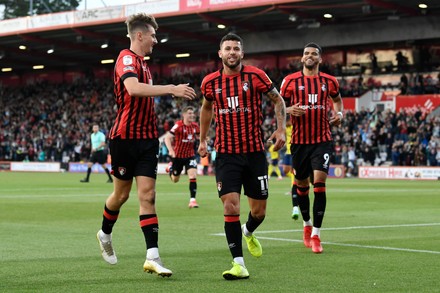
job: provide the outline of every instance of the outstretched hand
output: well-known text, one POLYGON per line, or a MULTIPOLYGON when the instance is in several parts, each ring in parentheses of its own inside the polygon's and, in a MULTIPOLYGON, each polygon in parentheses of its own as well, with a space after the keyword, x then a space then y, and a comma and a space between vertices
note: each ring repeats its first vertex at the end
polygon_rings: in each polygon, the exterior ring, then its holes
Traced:
POLYGON ((187 82, 186 84, 182 84, 176 85, 173 89, 173 96, 183 98, 187 100, 192 100, 196 98, 196 94, 194 89, 192 87, 191 88, 187 82))
POLYGON ((300 104, 301 103, 298 103, 286 108, 286 113, 291 115, 294 116, 301 116, 305 114, 306 112, 306 110, 301 107, 300 104))

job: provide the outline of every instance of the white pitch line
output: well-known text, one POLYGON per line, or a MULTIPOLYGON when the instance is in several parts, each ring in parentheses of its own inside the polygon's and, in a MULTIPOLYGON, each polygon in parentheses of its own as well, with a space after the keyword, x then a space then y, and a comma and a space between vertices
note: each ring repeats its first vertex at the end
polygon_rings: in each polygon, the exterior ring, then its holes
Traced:
MULTIPOLYGON (((355 247, 361 248, 378 249, 384 250, 401 251, 410 252, 425 253, 436 254, 440 254, 440 251, 420 250, 403 248, 389 247, 381 246, 361 245, 353 244, 349 244, 330 242, 321 242, 322 244, 326 244, 338 246, 355 247)), ((258 239, 273 240, 277 241, 298 242, 303 242, 303 240, 296 240, 279 238, 265 237, 258 237, 258 239)))
MULTIPOLYGON (((354 247, 372 249, 376 249, 398 251, 435 254, 440 254, 440 251, 422 250, 402 248, 393 247, 377 246, 365 245, 351 244, 331 242, 321 242, 322 244, 326 244, 338 246, 354 247)), ((324 228, 321 230, 343 230, 366 229, 389 228, 411 227, 432 226, 436 226, 440 225, 440 223, 426 223, 424 224, 409 224, 391 225, 369 226, 355 226, 351 227, 329 228, 324 228)), ((302 243, 303 240, 279 238, 270 237, 258 236, 258 239, 272 240, 276 241, 295 242, 302 243)), ((275 233, 300 232, 302 232, 302 229, 297 229, 293 230, 285 230, 263 231, 257 231, 256 235, 262 234, 275 233)), ((226 235, 223 233, 210 234, 216 236, 224 236, 226 235)))
MULTIPOLYGON (((327 228, 323 228, 320 230, 325 231, 329 231, 346 230, 367 229, 391 228, 412 227, 434 226, 439 226, 440 224, 440 223, 422 223, 420 224, 401 224, 389 225, 367 226, 357 226, 347 227, 327 228)), ((284 230, 264 231, 257 231, 257 234, 278 233, 295 232, 301 232, 303 231, 302 227, 301 229, 284 230)))
MULTIPOLYGON (((403 224, 389 225, 367 226, 357 226, 347 227, 327 228, 323 228, 320 230, 325 231, 349 230, 362 229, 368 229, 389 228, 414 227, 433 226, 439 226, 440 224, 440 223, 422 223, 420 224, 403 224)), ((256 233, 257 235, 261 234, 282 233, 297 232, 301 232, 303 231, 302 227, 301 229, 282 230, 264 231, 257 231, 256 233)), ((213 235, 218 236, 223 236, 226 234, 222 233, 211 234, 213 235)))

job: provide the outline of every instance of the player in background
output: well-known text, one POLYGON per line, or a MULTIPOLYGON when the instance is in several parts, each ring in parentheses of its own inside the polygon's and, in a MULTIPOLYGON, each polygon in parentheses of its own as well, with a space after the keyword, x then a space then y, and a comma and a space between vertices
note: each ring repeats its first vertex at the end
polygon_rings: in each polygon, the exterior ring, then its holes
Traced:
POLYGON ((186 84, 172 85, 153 85, 152 75, 144 57, 151 54, 157 42, 156 33, 158 26, 155 17, 142 13, 129 16, 126 21, 130 43, 130 48, 121 51, 115 64, 114 77, 114 89, 117 111, 114 123, 109 133, 109 142, 114 180, 114 189, 105 202, 102 225, 97 235, 102 255, 105 261, 111 264, 117 264, 117 258, 112 242, 112 232, 119 215, 122 205, 128 200, 134 177, 136 182, 139 205, 139 222, 146 244, 146 259, 143 266, 144 271, 162 276, 171 276, 173 272, 164 266, 159 255, 158 242, 159 227, 155 204, 156 198, 156 183, 159 147, 157 123, 157 118, 154 107, 156 97, 163 96, 179 97, 191 100, 197 96, 194 90, 186 84))
POLYGON ((199 127, 195 120, 194 108, 190 106, 183 108, 182 114, 183 119, 176 122, 170 131, 165 134, 165 143, 169 151, 169 154, 172 160, 167 168, 171 179, 176 184, 179 180, 184 166, 189 178, 189 182, 190 200, 188 206, 190 208, 198 208, 199 206, 196 201, 197 185, 197 164, 195 156, 195 143, 200 133, 199 127))
POLYGON ((253 66, 243 65, 241 61, 244 55, 242 39, 238 35, 231 33, 222 38, 218 54, 222 61, 223 68, 205 76, 202 82, 201 89, 204 99, 201 109, 200 118, 200 143, 198 151, 202 157, 207 156, 207 136, 214 113, 216 129, 215 146, 216 154, 215 165, 216 181, 218 194, 223 204, 224 226, 228 246, 233 259, 232 268, 223 272, 223 277, 228 280, 245 279, 249 278, 249 273, 244 262, 242 247, 242 237, 244 237, 250 253, 255 257, 259 257, 263 254, 261 245, 253 233, 265 219, 268 194, 268 168, 264 145, 262 140, 263 134, 262 125, 263 121, 262 106, 262 98, 264 93, 274 105, 277 124, 277 128, 269 139, 275 144, 275 150, 281 149, 285 142, 285 121, 286 117, 284 101, 271 81, 263 71, 253 66), (246 224, 240 225, 240 195, 242 187, 247 198, 250 210, 246 224))
POLYGON ((109 171, 106 165, 107 155, 105 151, 106 143, 106 138, 103 132, 99 131, 99 125, 94 124, 92 128, 92 133, 90 137, 91 139, 91 150, 90 159, 88 163, 87 176, 83 179, 79 181, 83 183, 88 183, 90 178, 92 167, 95 163, 99 163, 106 173, 108 177, 107 183, 112 183, 113 181, 109 171))
MULTIPOLYGON (((292 157, 290 147, 291 147, 292 125, 290 115, 287 115, 286 126, 286 151, 284 155, 282 164, 283 166, 283 171, 286 177, 290 179, 291 190, 285 194, 291 195, 292 205, 292 211, 291 215, 292 219, 297 220, 299 217, 298 199, 297 194, 297 190, 295 182, 295 177, 293 173, 292 166, 292 157)), ((287 101, 286 104, 287 106, 287 101)))
POLYGON ((281 174, 281 170, 278 163, 280 155, 279 156, 279 151, 275 151, 275 146, 270 142, 269 141, 268 154, 269 152, 270 161, 268 169, 268 178, 270 179, 273 172, 275 172, 278 180, 282 180, 283 178, 281 174))
POLYGON ((281 94, 285 100, 290 100, 290 105, 286 111, 291 115, 292 123, 291 149, 292 159, 292 165, 295 171, 295 182, 297 186, 298 200, 304 226, 303 239, 305 247, 311 247, 314 253, 319 253, 323 251, 320 238, 320 232, 326 208, 326 182, 333 149, 331 131, 331 125, 340 125, 343 117, 343 105, 339 90, 339 84, 335 77, 319 71, 319 65, 322 61, 322 48, 315 43, 308 43, 304 48, 301 60, 303 64, 302 70, 288 75, 284 78, 281 88, 281 94), (310 217, 309 182, 309 175, 313 180, 314 201, 313 206, 313 223, 310 217), (333 110, 332 116, 327 115, 333 110))

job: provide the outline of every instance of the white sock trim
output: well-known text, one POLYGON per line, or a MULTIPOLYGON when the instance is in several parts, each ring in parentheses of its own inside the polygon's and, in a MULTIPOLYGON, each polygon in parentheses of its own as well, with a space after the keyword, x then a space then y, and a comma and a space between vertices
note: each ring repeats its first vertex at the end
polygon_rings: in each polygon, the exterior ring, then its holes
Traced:
POLYGON ((242 227, 242 231, 245 236, 247 236, 247 237, 252 235, 252 233, 247 230, 246 224, 243 224, 242 227))
POLYGON ((304 227, 309 226, 313 226, 312 222, 310 221, 312 220, 307 220, 309 221, 303 221, 303 225, 304 227))
POLYGON ((244 260, 244 258, 242 257, 235 257, 233 260, 234 262, 241 265, 241 266, 245 267, 244 260))
POLYGON ((147 249, 147 251, 146 258, 149 259, 154 259, 159 258, 159 252, 157 247, 153 247, 155 248, 151 248, 147 249))
POLYGON ((320 237, 320 228, 313 227, 312 230, 311 237, 312 237, 316 235, 319 237, 320 237))

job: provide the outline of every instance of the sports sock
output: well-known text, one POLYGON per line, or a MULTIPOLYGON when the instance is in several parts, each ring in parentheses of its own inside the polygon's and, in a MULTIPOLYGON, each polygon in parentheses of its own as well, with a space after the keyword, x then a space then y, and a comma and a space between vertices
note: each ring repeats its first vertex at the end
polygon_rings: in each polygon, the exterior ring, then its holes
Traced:
POLYGON ((236 257, 233 259, 235 263, 242 265, 244 267, 245 267, 244 262, 244 258, 242 257, 236 257))
POLYGON ((298 200, 298 204, 300 208, 303 220, 306 221, 310 220, 310 208, 309 191, 310 187, 308 186, 297 186, 298 200))
POLYGON ((104 169, 109 179, 112 180, 109 169, 107 168, 104 169))
POLYGON ((320 237, 320 228, 313 227, 312 230, 311 236, 314 237, 312 236, 318 235, 316 236, 320 237))
POLYGON ((292 198, 292 206, 298 206, 298 200, 299 202, 298 198, 297 185, 294 183, 292 186, 291 192, 292 198))
POLYGON ((233 258, 239 257, 243 257, 242 244, 242 234, 240 222, 239 215, 224 215, 224 228, 229 249, 233 258))
POLYGON ((106 205, 105 204, 103 215, 102 228, 101 228, 104 233, 107 234, 111 234, 112 232, 113 227, 117 220, 119 215, 119 210, 117 211, 112 211, 108 209, 106 205))
POLYGON ((326 206, 326 187, 324 182, 315 182, 314 185, 314 196, 313 215, 313 219, 314 227, 320 228, 322 224, 325 212, 326 206))
POLYGON ((270 178, 273 172, 273 165, 271 164, 269 164, 268 169, 268 178, 270 178))
POLYGON ((277 178, 281 178, 282 176, 281 175, 281 171, 279 167, 280 166, 274 166, 276 175, 279 177, 277 178))
POLYGON ((86 180, 90 180, 89 179, 91 173, 91 169, 90 166, 87 170, 86 180))
POLYGON ((195 198, 196 197, 197 187, 197 179, 195 178, 193 179, 189 179, 190 183, 189 184, 190 196, 191 198, 195 198))
POLYGON ((150 260, 156 259, 159 258, 159 252, 157 247, 155 247, 147 249, 146 258, 150 260))
POLYGON ((159 231, 158 224, 158 219, 156 214, 149 214, 145 215, 140 215, 139 217, 140 221, 140 225, 143 232, 146 244, 147 251, 151 248, 157 248, 158 246, 158 235, 159 231))
POLYGON ((244 234, 247 236, 250 236, 258 227, 264 220, 264 216, 262 219, 258 219, 252 216, 251 212, 249 212, 248 217, 248 221, 247 221, 245 226, 247 231, 249 232, 249 235, 244 234))
POLYGON ((303 225, 304 227, 309 226, 313 226, 312 221, 310 219, 307 221, 303 221, 303 225))

